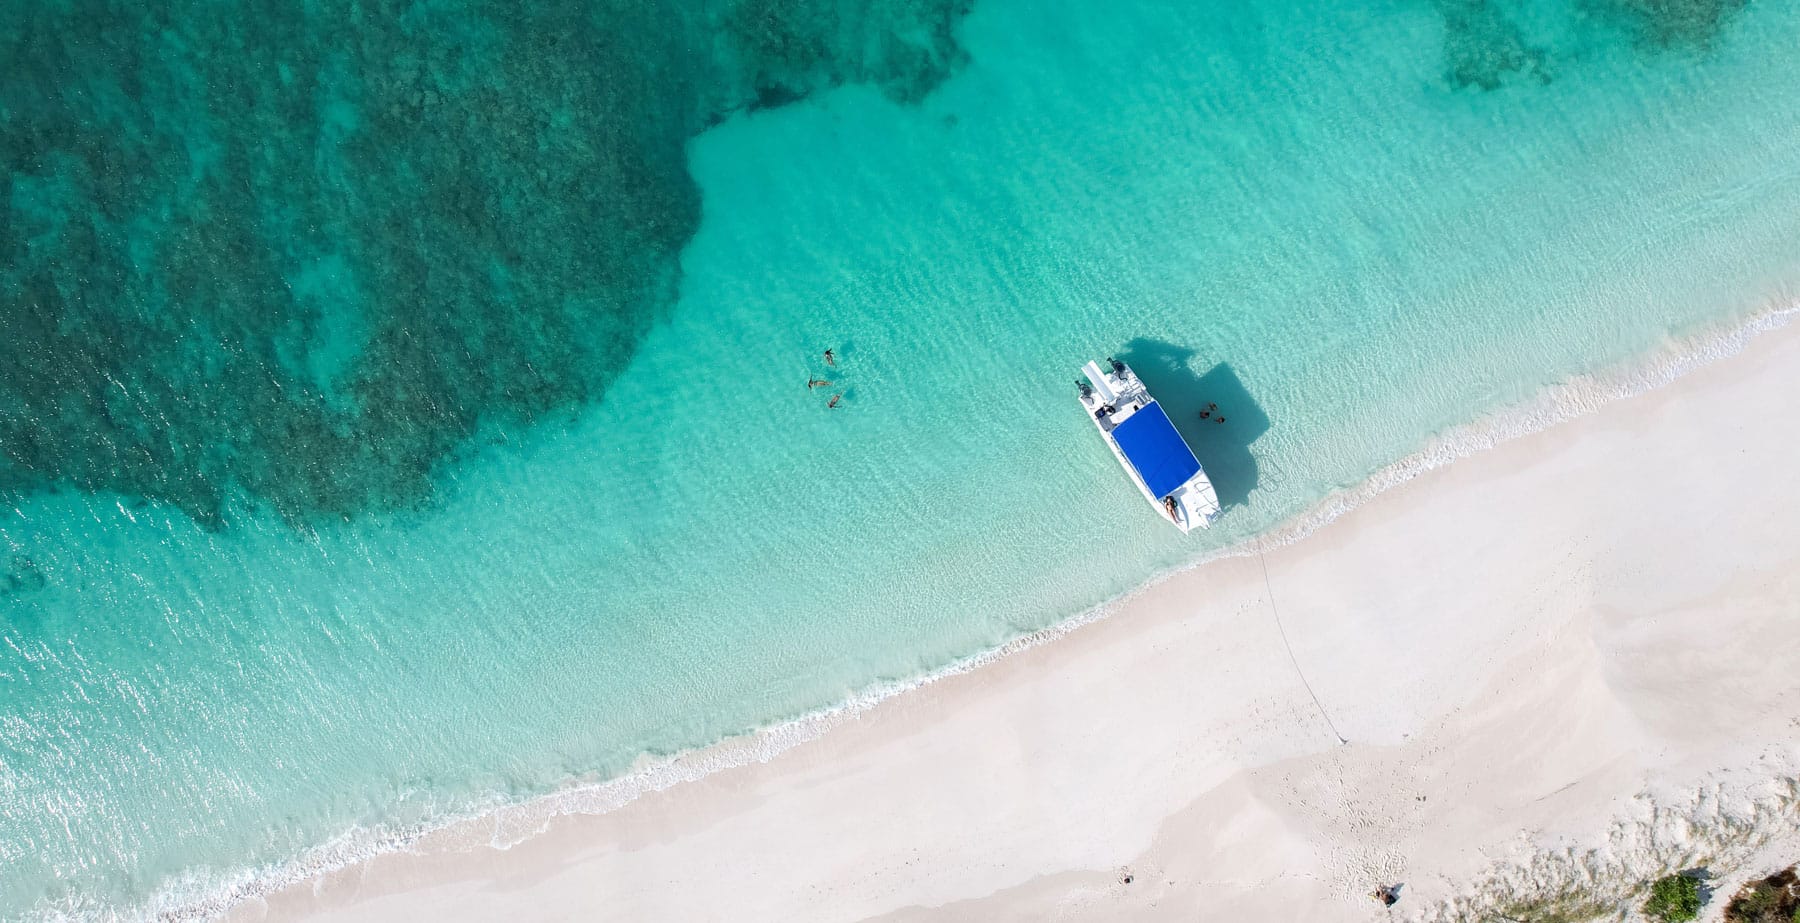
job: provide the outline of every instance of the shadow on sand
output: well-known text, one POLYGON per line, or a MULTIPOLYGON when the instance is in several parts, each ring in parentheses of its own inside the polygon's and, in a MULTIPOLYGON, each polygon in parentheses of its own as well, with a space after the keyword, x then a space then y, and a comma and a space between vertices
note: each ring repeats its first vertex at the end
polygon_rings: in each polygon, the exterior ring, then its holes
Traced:
POLYGON ((1116 354, 1136 372, 1193 449, 1212 482, 1224 507, 1243 503, 1258 483, 1258 466, 1248 447, 1270 429, 1270 419, 1253 399, 1229 364, 1219 363, 1203 374, 1194 372, 1195 351, 1159 340, 1137 337, 1116 354), (1212 404, 1218 405, 1211 417, 1225 417, 1223 425, 1198 416, 1212 404))

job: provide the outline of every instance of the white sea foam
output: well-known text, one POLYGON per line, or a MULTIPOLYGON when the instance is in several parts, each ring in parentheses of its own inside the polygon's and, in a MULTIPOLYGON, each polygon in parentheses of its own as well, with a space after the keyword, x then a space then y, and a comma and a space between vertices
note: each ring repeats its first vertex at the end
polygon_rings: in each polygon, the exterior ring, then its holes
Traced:
POLYGON ((1675 340, 1628 365, 1610 371, 1579 376, 1541 390, 1530 400, 1452 429, 1432 439, 1426 447, 1379 470, 1354 487, 1330 495, 1306 513, 1245 543, 1241 553, 1259 551, 1298 541, 1375 496, 1446 464, 1593 412, 1614 401, 1637 396, 1678 379, 1699 368, 1742 351, 1758 335, 1785 326, 1800 314, 1800 304, 1786 304, 1760 312, 1735 327, 1675 340))
MULTIPOLYGON (((555 816, 608 813, 646 795, 717 772, 766 761, 868 711, 889 698, 983 667, 1013 654, 1059 638, 1111 614, 1134 597, 1174 575, 1219 559, 1263 553, 1305 538, 1378 495, 1446 464, 1594 411, 1614 401, 1643 394, 1710 363, 1739 353, 1758 335, 1784 326, 1800 315, 1800 304, 1775 305, 1727 328, 1674 340, 1652 353, 1614 370, 1577 377, 1544 389, 1524 403, 1446 431, 1417 452, 1378 470, 1355 486, 1328 495, 1304 513, 1237 544, 1205 554, 1130 591, 1061 622, 962 659, 927 676, 877 683, 839 704, 711 745, 667 757, 647 757, 620 778, 575 782, 559 791, 512 803, 499 796, 472 813, 403 828, 354 828, 288 862, 226 874, 196 872, 161 888, 140 907, 126 909, 47 905, 38 916, 56 920, 192 920, 216 917, 234 906, 392 852, 456 848, 477 843, 505 850, 543 831, 555 816)), ((1692 830, 1707 829, 1707 816, 1738 829, 1743 817, 1791 817, 1793 801, 1775 798, 1776 809, 1744 812, 1690 812, 1692 830)), ((1497 873, 1486 892, 1498 893, 1512 887, 1512 871, 1497 873)), ((1571 870, 1603 854, 1570 852, 1571 870)), ((1536 875, 1540 865, 1517 865, 1516 875, 1536 875)))

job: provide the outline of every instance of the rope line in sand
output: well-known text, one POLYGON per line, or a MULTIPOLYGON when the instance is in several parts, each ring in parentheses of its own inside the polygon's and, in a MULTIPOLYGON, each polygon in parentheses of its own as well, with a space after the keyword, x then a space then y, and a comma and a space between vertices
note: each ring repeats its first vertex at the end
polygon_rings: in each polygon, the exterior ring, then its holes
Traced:
POLYGON ((1292 649, 1279 615, 1265 558, 1262 552, 1258 551, 1257 555, 1262 568, 1268 598, 1273 617, 1285 649, 1303 686, 1311 698, 1321 718, 1341 744, 1348 744, 1347 739, 1338 731, 1306 677, 1292 649))

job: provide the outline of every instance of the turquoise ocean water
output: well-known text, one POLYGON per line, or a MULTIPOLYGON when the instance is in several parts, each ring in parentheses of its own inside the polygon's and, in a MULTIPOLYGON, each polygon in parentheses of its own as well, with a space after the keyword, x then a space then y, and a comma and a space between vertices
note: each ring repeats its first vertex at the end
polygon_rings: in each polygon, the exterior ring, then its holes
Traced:
POLYGON ((0 88, 0 326, 0 917, 135 915, 199 903, 330 842, 364 842, 524 799, 827 706, 1071 617, 1165 570, 1275 526, 1461 423, 1788 297, 1800 276, 1800 16, 1783 4, 1695 0, 1440 0, 1113 4, 1087 0, 763 0, 655 5, 303 4, 279 14, 193 2, 149 11, 84 2, 7 5, 0 88), (1228 507, 1214 531, 1181 538, 1141 502, 1072 400, 1078 364, 1110 353, 1131 360, 1185 422, 1203 401, 1220 403, 1227 424, 1184 423, 1228 507), (1131 550, 1116 572, 1093 568, 1083 543, 1104 532, 1131 550))

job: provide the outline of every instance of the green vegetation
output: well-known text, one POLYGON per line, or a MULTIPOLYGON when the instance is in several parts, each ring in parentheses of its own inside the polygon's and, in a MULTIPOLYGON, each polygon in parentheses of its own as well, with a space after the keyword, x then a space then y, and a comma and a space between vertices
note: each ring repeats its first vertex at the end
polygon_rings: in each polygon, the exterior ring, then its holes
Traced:
POLYGON ((1735 895, 1727 906, 1724 916, 1726 923, 1800 923, 1800 880, 1794 867, 1790 868, 1764 879, 1748 883, 1735 895))
POLYGON ((1612 915, 1613 905, 1584 892, 1574 891, 1512 902, 1500 907, 1498 913, 1502 918, 1522 923, 1588 923, 1612 915))
POLYGON ((1665 923, 1682 923, 1696 919, 1702 902, 1699 890, 1699 883, 1696 879, 1681 875, 1669 875, 1657 880, 1652 886, 1650 897, 1642 909, 1646 916, 1665 923))

